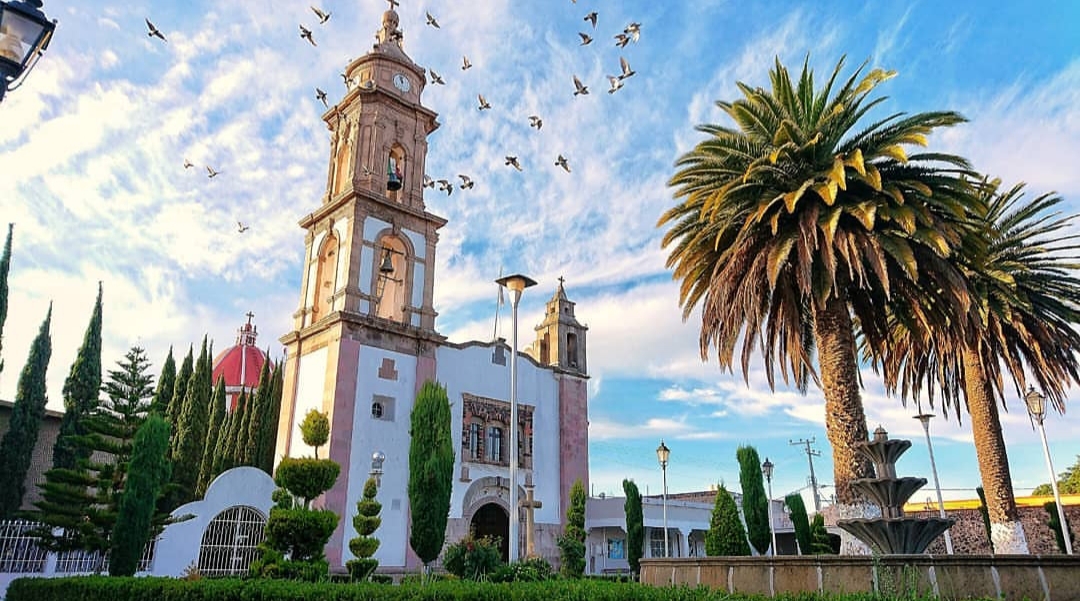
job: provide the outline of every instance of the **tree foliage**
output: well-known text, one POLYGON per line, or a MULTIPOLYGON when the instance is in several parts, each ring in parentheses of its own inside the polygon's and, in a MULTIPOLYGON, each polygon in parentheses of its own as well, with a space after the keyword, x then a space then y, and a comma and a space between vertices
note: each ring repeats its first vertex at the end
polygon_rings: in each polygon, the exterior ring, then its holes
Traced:
POLYGON ((168 419, 169 411, 177 377, 176 365, 173 355, 173 349, 171 345, 163 365, 151 405, 151 411, 156 412, 160 414, 168 419))
POLYGON ((268 442, 269 437, 266 430, 277 426, 276 419, 271 423, 273 384, 269 358, 263 364, 260 372, 258 388, 255 394, 247 430, 241 434, 244 441, 244 446, 247 450, 246 464, 265 470, 262 459, 266 454, 265 446, 268 442))
MULTIPOLYGON (((2 351, 3 333, 3 329, 6 319, 8 308, 8 296, 9 290, 8 279, 12 246, 13 227, 14 223, 9 223, 8 231, 2 253, 0 256, 0 351, 2 351)), ((0 373, 2 373, 4 362, 0 354, 0 373)))
POLYGON ((51 354, 51 344, 50 329, 52 304, 31 346, 27 361, 19 377, 16 396, 9 423, 9 428, 0 442, 0 520, 11 519, 20 508, 25 492, 25 481, 32 459, 47 401, 46 388, 47 369, 51 354))
POLYGON ((131 458, 127 471, 127 479, 118 506, 116 526, 111 536, 110 576, 134 576, 144 549, 152 534, 154 513, 163 486, 169 479, 171 464, 167 457, 170 433, 170 426, 164 418, 157 413, 150 415, 137 432, 133 442, 131 458))
MULTIPOLYGON (((1074 464, 1058 475, 1058 488, 1060 494, 1080 494, 1080 455, 1078 455, 1074 464)), ((1052 488, 1050 483, 1039 484, 1032 492, 1033 496, 1047 496, 1052 494, 1052 488)))
POLYGON ((706 556, 746 556, 751 554, 750 548, 745 530, 734 498, 722 483, 719 488, 710 518, 709 528, 705 535, 706 556))
POLYGON ((794 527, 795 537, 801 554, 810 554, 812 547, 812 541, 809 518, 802 496, 796 493, 785 496, 785 503, 790 511, 790 517, 794 527))
POLYGON ((326 444, 329 438, 330 430, 329 420, 327 414, 312 408, 305 416, 300 425, 300 429, 303 441, 309 446, 313 447, 316 459, 318 456, 318 448, 326 444))
POLYGON ((178 496, 173 502, 177 506, 195 499, 198 487, 199 474, 206 445, 206 439, 209 423, 209 413, 211 389, 211 371, 206 338, 204 336, 201 351, 185 390, 185 395, 178 419, 176 436, 174 440, 173 451, 174 468, 172 480, 178 487, 178 496))
POLYGON ((740 446, 737 450, 736 455, 740 468, 740 483, 742 490, 742 509, 745 520, 749 542, 760 555, 767 554, 771 541, 771 526, 769 522, 769 500, 766 495, 760 458, 755 448, 751 446, 740 446))
POLYGON ((1071 545, 1075 548, 1076 542, 1071 526, 1068 521, 1068 517, 1066 515, 1066 522, 1063 528, 1057 508, 1057 504, 1053 501, 1045 502, 1043 506, 1048 515, 1047 525, 1054 534, 1057 547, 1060 553, 1065 554, 1068 549, 1065 544, 1064 531, 1068 531, 1071 545))
POLYGON ((349 541, 349 549, 356 558, 346 562, 346 566, 353 581, 365 581, 372 574, 379 564, 378 560, 372 557, 380 545, 380 540, 372 535, 381 525, 380 513, 382 505, 376 500, 377 490, 377 485, 374 478, 370 478, 365 482, 362 498, 357 501, 357 511, 352 521, 353 527, 358 535, 349 541))
POLYGON ((210 483, 219 473, 214 471, 214 451, 221 436, 225 433, 222 429, 226 414, 226 395, 224 377, 220 376, 213 390, 206 441, 201 464, 197 488, 197 495, 201 497, 205 492, 210 483))
POLYGON ((410 546, 425 565, 437 558, 443 546, 449 510, 453 481, 454 451, 452 442, 450 405, 445 387, 430 380, 425 382, 417 396, 410 418, 410 433, 408 494, 411 516, 410 546))
POLYGON ((340 465, 330 459, 300 458, 285 457, 279 464, 274 476, 275 482, 281 487, 303 500, 303 506, 308 509, 312 500, 331 488, 338 478, 340 471, 340 465))
POLYGON ((819 555, 824 554, 835 554, 833 544, 825 525, 824 520, 824 516, 820 513, 816 513, 813 518, 810 526, 811 532, 811 554, 819 555))
POLYGON ((980 502, 980 504, 978 508, 983 522, 988 544, 989 544, 992 555, 994 552, 994 546, 992 532, 991 522, 986 502, 985 492, 982 486, 980 486, 975 489, 980 502))
POLYGON ((76 467, 78 460, 88 457, 88 449, 76 444, 77 439, 87 433, 83 421, 97 406, 102 383, 102 366, 101 355, 102 333, 102 287, 99 282, 98 294, 84 338, 63 388, 64 410, 57 439, 54 445, 52 466, 71 469, 76 467))
POLYGON ((168 405, 167 418, 173 426, 173 438, 170 444, 170 454, 174 456, 178 439, 178 426, 181 412, 187 392, 188 385, 194 370, 193 346, 189 346, 189 351, 183 360, 175 378, 175 386, 168 405))
POLYGON ((585 509, 587 496, 582 482, 580 478, 575 481, 570 490, 569 497, 569 502, 566 512, 567 525, 564 534, 558 541, 560 552, 560 570, 565 577, 580 578, 584 573, 585 567, 585 541, 587 534, 585 527, 585 509))
POLYGON ((626 553, 631 573, 635 575, 640 574, 640 566, 639 562, 644 550, 644 526, 642 504, 642 499, 636 483, 632 480, 624 479, 621 484, 625 495, 624 510, 626 525, 626 553))

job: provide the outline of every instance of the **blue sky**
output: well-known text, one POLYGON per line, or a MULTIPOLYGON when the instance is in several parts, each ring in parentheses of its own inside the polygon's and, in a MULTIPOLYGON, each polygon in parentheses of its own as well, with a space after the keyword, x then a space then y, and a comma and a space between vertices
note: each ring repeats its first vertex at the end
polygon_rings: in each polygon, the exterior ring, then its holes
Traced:
MULTIPOLYGON (((663 437, 671 449, 670 491, 700 490, 720 480, 737 489, 736 446, 750 443, 776 464, 774 495, 806 487, 808 458, 788 440, 816 438, 818 482, 832 483, 821 392, 768 391, 760 363, 753 364, 747 383, 698 358, 696 313, 684 324, 655 223, 673 200, 667 185, 675 159, 701 139, 693 126, 724 120, 713 102, 736 98, 736 81, 765 86, 774 57, 795 69, 808 54, 821 79, 846 54, 849 71, 864 61, 899 73, 881 88, 888 111, 958 110, 972 121, 932 137, 931 148, 962 154, 1004 182, 1028 181, 1030 194, 1056 190, 1073 213, 1080 209, 1080 4, 1015 2, 817 3, 656 2, 602 0, 463 3, 403 0, 399 10, 408 55, 444 76, 446 86, 428 85, 422 99, 443 124, 431 137, 426 171, 436 178, 468 174, 477 182, 474 189, 426 193, 427 209, 450 220, 440 234, 435 294, 439 331, 456 341, 491 337, 498 270, 523 271, 541 282, 522 300, 523 333, 539 320, 560 274, 589 332, 591 476, 595 492, 617 492, 625 476, 656 493, 662 481, 654 450, 663 437), (620 55, 638 72, 610 95, 606 75, 618 73, 620 55), (632 21, 641 22, 641 40, 619 49, 612 38, 632 21), (572 96, 574 74, 590 87, 589 96, 572 96), (568 157, 573 172, 567 175, 552 164, 559 153, 568 157), (508 153, 522 158, 521 174, 502 164, 508 153), (476 111, 478 92, 494 105, 491 111, 476 111), (527 127, 531 113, 544 117, 542 131, 527 127), (599 12, 596 30, 582 19, 591 10, 599 12), (435 14, 441 28, 425 25, 424 12, 435 14), (581 47, 578 31, 594 36, 593 44, 581 47), (460 70, 463 53, 475 67, 460 70)), ((348 61, 370 49, 385 2, 320 0, 333 17, 321 27, 306 2, 263 0, 170 3, 46 1, 45 12, 60 21, 51 50, 24 84, 0 104, 0 217, 16 223, 10 313, 3 335, 7 368, 0 377, 0 398, 13 399, 18 372, 49 299, 55 303, 49 405, 60 407, 62 384, 81 340, 98 280, 105 286, 105 361, 111 365, 131 344, 145 345, 158 368, 170 344, 185 347, 208 332, 218 350, 230 344, 249 309, 275 356, 298 303, 303 234, 295 222, 316 207, 326 182, 330 138, 313 91, 320 86, 334 102, 344 94, 340 73, 348 61), (143 20, 148 17, 168 36, 168 44, 147 37, 143 20), (300 23, 314 31, 317 48, 298 37, 300 23), (213 165, 222 175, 208 180, 203 165, 213 165), (252 228, 241 236, 238 219, 252 228)), ((885 395, 878 379, 867 369, 864 396, 870 430, 878 425, 915 443, 898 467, 902 474, 929 476, 929 461, 913 408, 885 395)), ((935 418, 931 428, 946 497, 970 498, 979 482, 967 417, 962 424, 935 418)), ((1048 480, 1040 443, 1016 397, 1003 418, 1015 486, 1022 491, 1048 480)), ((1047 427, 1058 472, 1071 465, 1080 451, 1072 414, 1048 417, 1047 427)))

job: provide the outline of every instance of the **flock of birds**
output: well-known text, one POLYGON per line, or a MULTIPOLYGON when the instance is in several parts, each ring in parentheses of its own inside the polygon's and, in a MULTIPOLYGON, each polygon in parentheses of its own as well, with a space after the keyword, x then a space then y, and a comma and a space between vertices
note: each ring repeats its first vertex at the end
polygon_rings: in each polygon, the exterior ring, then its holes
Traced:
MULTIPOLYGON (((425 174, 422 187, 436 189, 450 195, 456 187, 462 191, 474 188, 475 182, 469 175, 458 174, 459 184, 449 178, 433 178, 425 174)), ((636 74, 625 57, 620 56, 619 73, 607 76, 609 83, 608 94, 613 94, 622 89, 627 79, 636 74)), ((614 36, 616 46, 624 49, 630 42, 637 43, 641 33, 641 23, 632 22, 614 36)), ((590 94, 589 87, 574 73, 572 77, 574 98, 590 94)), ((301 23, 298 28, 300 37, 314 47, 318 46, 313 29, 301 23)), ((167 38, 150 19, 145 18, 148 35, 167 43, 167 38)), ((320 25, 324 25, 330 20, 332 13, 315 6, 309 6, 320 25)), ((506 154, 504 164, 520 172, 525 170, 518 156, 506 154)), ((427 77, 430 85, 445 85, 445 79, 433 69, 427 68, 427 77)), ((599 18, 598 11, 592 10, 584 16, 583 21, 591 25, 593 35, 596 31, 599 18)), ((569 158, 559 153, 553 164, 567 173, 571 173, 569 158)), ((544 120, 536 114, 528 116, 529 126, 540 132, 544 120)), ((442 29, 437 19, 430 11, 425 11, 426 25, 436 29, 442 29)), ((316 86, 315 98, 329 109, 327 92, 316 86)), ((492 106, 482 93, 477 95, 479 111, 491 110, 492 106)), ((586 32, 578 32, 581 46, 589 46, 594 40, 594 36, 586 32)), ((468 71, 473 65, 467 55, 462 55, 461 71, 468 71)), ((208 178, 213 179, 222 172, 206 165, 208 178)), ((238 233, 245 233, 250 227, 238 220, 238 233)), ((195 166, 191 161, 184 159, 184 168, 189 169, 195 166)), ((398 4, 398 0, 388 0, 392 9, 398 4)), ((346 75, 341 74, 347 87, 350 83, 346 75)), ((365 171, 371 173, 370 169, 365 166, 365 171)), ((575 5, 577 0, 571 0, 575 5)))

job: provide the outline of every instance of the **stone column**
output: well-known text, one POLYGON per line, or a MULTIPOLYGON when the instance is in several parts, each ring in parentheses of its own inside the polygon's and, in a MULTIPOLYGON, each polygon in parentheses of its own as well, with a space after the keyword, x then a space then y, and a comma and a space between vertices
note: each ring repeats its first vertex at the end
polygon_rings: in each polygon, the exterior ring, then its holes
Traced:
POLYGON ((690 543, 689 539, 693 529, 687 528, 685 529, 679 528, 680 538, 680 557, 690 557, 690 543))

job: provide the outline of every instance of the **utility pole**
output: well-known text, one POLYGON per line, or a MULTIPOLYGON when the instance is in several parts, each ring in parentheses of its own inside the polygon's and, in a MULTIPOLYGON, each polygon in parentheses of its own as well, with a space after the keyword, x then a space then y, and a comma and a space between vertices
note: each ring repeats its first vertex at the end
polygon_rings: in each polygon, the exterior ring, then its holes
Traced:
POLYGON ((821 512, 821 503, 818 486, 814 470, 813 459, 814 456, 820 456, 820 451, 813 450, 810 445, 815 442, 815 436, 808 440, 801 439, 797 441, 789 440, 789 444, 793 446, 804 446, 808 458, 810 473, 810 482, 813 492, 815 512, 821 512))

